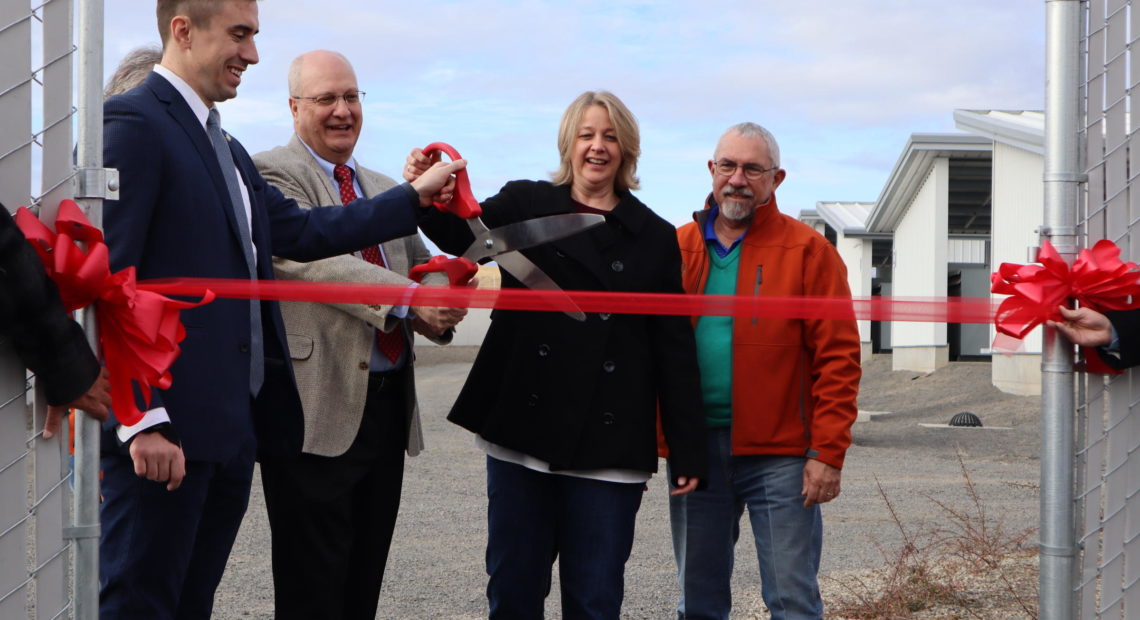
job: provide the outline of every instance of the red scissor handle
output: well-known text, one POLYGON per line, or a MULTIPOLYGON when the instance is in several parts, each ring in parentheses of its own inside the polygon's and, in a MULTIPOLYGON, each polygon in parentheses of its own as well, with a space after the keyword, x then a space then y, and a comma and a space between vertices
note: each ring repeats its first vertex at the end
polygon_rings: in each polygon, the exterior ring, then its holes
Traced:
POLYGON ((449 283, 453 286, 464 286, 474 277, 478 270, 478 266, 474 262, 461 257, 450 258, 440 255, 432 257, 427 263, 414 266, 409 272, 409 278, 417 282, 422 282, 423 277, 429 273, 436 272, 445 273, 448 277, 449 283))
MULTIPOLYGON (((451 201, 445 204, 435 203, 435 207, 444 212, 451 212, 464 219, 480 217, 482 213, 481 207, 471 191, 469 179, 466 168, 456 172, 456 185, 454 194, 451 201)), ((447 154, 453 161, 461 158, 457 150, 450 145, 442 142, 433 142, 422 149, 423 153, 428 156, 437 151, 447 154)))

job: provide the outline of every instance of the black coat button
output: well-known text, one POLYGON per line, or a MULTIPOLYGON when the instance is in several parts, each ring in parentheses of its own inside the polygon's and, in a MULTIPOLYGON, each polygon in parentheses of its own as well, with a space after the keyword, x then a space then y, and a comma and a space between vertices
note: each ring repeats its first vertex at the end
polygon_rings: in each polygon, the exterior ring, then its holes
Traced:
POLYGON ((615 371, 616 366, 613 361, 605 361, 602 366, 604 371, 607 373, 611 373, 615 371))
POLYGON ((538 355, 541 357, 545 357, 549 355, 550 351, 550 347, 546 344, 540 344, 538 348, 538 355))
POLYGON ((624 268, 622 261, 616 260, 611 263, 611 269, 615 272, 622 272, 624 268))
POLYGON ((365 361, 362 361, 358 363, 358 368, 362 370, 368 370, 369 368, 369 363, 365 361))
POLYGON ((556 256, 560 258, 565 258, 566 255, 560 250, 555 250, 556 256))
POLYGON ((537 405, 540 397, 536 394, 530 394, 527 401, 528 406, 533 407, 537 405))
POLYGON ((615 417, 613 413, 609 412, 602 413, 602 418, 603 424, 608 425, 612 425, 615 421, 615 417))
POLYGON ((248 343, 241 343, 239 346, 239 351, 242 353, 246 353, 250 352, 250 347, 248 343))

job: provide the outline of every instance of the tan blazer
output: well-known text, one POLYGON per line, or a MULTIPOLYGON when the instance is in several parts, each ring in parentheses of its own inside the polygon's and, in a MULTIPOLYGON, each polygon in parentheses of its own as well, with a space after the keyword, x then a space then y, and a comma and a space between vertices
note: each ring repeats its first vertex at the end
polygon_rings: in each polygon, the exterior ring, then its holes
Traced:
MULTIPOLYGON (((323 456, 339 456, 348 450, 358 432, 365 404, 374 326, 385 331, 404 329, 411 344, 413 335, 408 322, 388 314, 392 306, 384 305, 284 302, 280 303, 293 365, 302 401, 305 422, 303 452, 323 456)), ((365 282, 406 285, 409 267, 428 261, 430 254, 418 234, 382 243, 389 265, 386 269, 370 263, 353 254, 305 263, 273 258, 276 277, 283 280, 365 282)), ((303 207, 341 204, 338 192, 296 134, 288 144, 255 155, 253 159, 262 176, 303 207)), ((407 454, 414 456, 424 447, 414 383, 414 372, 404 373, 407 381, 407 454)), ((357 165, 357 179, 366 197, 376 195, 396 185, 393 179, 357 165)), ((441 338, 437 342, 450 342, 451 330, 441 338)))

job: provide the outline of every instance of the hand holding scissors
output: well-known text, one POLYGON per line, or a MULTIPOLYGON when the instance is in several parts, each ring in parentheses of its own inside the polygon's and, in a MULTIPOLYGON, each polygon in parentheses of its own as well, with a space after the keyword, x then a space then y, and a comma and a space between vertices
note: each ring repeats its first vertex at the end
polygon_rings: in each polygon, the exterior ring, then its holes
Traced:
MULTIPOLYGON (((472 194, 466 169, 459 169, 455 174, 454 190, 449 197, 442 191, 441 199, 448 198, 447 202, 435 202, 436 209, 454 214, 466 220, 474 239, 462 256, 451 260, 438 256, 427 263, 414 267, 408 276, 418 281, 428 272, 439 271, 447 272, 451 285, 464 285, 477 270, 475 263, 493 260, 529 288, 538 290, 561 291, 560 287, 534 263, 519 251, 563 238, 604 223, 604 216, 597 214, 562 214, 539 217, 508 224, 492 229, 488 228, 481 219, 482 208, 472 194)), ((453 161, 461 159, 459 154, 452 146, 437 141, 410 155, 404 172, 405 178, 417 178, 423 170, 431 169, 436 164, 434 155, 439 152, 446 153, 453 161)), ((565 313, 578 321, 585 321, 585 314, 576 308, 565 313)))

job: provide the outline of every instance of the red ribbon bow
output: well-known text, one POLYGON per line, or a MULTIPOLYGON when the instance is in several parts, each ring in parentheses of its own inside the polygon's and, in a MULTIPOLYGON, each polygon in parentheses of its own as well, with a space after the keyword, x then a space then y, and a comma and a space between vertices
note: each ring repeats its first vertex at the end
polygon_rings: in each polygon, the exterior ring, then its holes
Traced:
POLYGON ((215 295, 207 289, 200 302, 182 302, 137 287, 134 266, 112 274, 109 267, 109 254, 101 231, 91 225, 75 202, 65 199, 60 204, 54 233, 26 207, 20 207, 15 216, 16 222, 44 263, 49 275, 57 285, 65 307, 69 312, 94 304, 103 356, 110 375, 113 407, 116 418, 122 425, 131 425, 139 421, 143 415, 136 403, 133 386, 138 385, 145 405, 149 406, 152 388, 168 389, 173 381, 169 369, 180 353, 179 343, 185 338, 185 329, 179 319, 179 311, 210 303, 215 295), (80 241, 87 243, 87 251, 80 246, 80 241))
MULTIPOLYGON (((1047 240, 1042 244, 1037 259, 1040 264, 1026 265, 1003 263, 991 277, 991 292, 1009 295, 999 306, 994 321, 998 332, 1020 340, 1036 326, 1047 320, 1064 321, 1058 309, 1073 297, 1084 307, 1099 311, 1132 309, 1140 305, 1140 283, 1137 263, 1120 261, 1120 250, 1112 241, 1100 240, 1090 249, 1082 249, 1071 268, 1047 240)), ((1095 353, 1085 352, 1090 372, 1112 372, 1095 353)))

